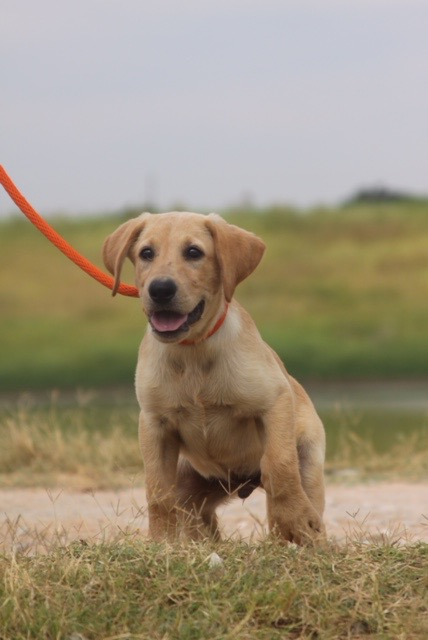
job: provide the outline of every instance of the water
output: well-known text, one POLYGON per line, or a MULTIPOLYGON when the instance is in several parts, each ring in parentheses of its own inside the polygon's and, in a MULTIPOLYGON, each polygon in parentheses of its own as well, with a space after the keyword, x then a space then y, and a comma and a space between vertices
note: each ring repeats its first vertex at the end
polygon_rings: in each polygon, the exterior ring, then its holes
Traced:
POLYGON ((318 410, 329 409, 335 406, 340 405, 351 407, 355 409, 361 408, 366 409, 384 409, 390 411, 400 411, 428 413, 428 379, 415 381, 375 381, 321 383, 305 386, 318 410))
POLYGON ((331 383, 308 385, 307 389, 324 423, 327 436, 327 447, 329 455, 336 453, 340 439, 345 430, 351 430, 361 438, 372 442, 375 450, 381 452, 390 450, 396 443, 419 433, 428 431, 428 381, 413 381, 371 382, 364 381, 351 383, 331 383))

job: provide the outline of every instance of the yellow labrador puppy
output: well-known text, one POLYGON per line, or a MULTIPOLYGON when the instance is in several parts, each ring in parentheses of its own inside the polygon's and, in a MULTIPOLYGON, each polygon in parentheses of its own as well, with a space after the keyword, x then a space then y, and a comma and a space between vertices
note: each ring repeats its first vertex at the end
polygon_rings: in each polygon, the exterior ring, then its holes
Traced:
POLYGON ((193 539, 205 534, 220 537, 215 508, 230 497, 246 497, 259 485, 266 491, 269 528, 285 540, 303 544, 323 532, 324 489, 323 472, 325 441, 323 426, 306 392, 287 372, 278 357, 261 338, 251 317, 233 298, 235 287, 254 271, 263 256, 265 245, 258 237, 225 221, 217 215, 172 212, 155 215, 146 213, 121 225, 105 242, 103 253, 105 265, 115 277, 115 293, 119 284, 122 265, 127 256, 135 266, 136 284, 149 325, 140 347, 136 378, 136 391, 140 407, 139 439, 145 466, 150 532, 154 539, 174 539, 183 528, 193 539))

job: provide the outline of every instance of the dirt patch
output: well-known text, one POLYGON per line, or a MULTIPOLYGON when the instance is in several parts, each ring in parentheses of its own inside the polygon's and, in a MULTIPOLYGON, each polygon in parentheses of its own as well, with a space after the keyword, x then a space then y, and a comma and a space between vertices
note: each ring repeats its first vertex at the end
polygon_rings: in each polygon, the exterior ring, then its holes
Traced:
MULTIPOLYGON (((138 486, 128 490, 85 493, 38 489, 13 489, 0 491, 0 550, 12 547, 25 551, 29 547, 43 550, 54 541, 66 543, 76 539, 100 541, 113 538, 123 531, 133 535, 147 534, 147 515, 144 489, 138 486)), ((395 482, 344 486, 332 485, 327 487, 325 520, 329 537, 342 541, 349 536, 363 540, 381 539, 390 542, 406 543, 420 541, 428 542, 428 483, 415 484, 395 482)), ((219 512, 224 535, 247 540, 260 538, 266 531, 265 497, 263 491, 257 490, 243 503, 237 498, 219 512)))

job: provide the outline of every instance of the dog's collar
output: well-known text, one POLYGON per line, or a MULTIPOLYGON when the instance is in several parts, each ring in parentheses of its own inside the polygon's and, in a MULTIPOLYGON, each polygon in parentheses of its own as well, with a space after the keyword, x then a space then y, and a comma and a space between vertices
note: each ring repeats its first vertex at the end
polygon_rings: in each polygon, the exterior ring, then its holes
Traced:
POLYGON ((178 343, 179 345, 188 346, 194 345, 199 343, 209 338, 215 334, 219 330, 223 324, 226 318, 228 310, 229 305, 226 303, 224 312, 217 321, 214 326, 207 335, 202 338, 198 340, 184 340, 178 343))

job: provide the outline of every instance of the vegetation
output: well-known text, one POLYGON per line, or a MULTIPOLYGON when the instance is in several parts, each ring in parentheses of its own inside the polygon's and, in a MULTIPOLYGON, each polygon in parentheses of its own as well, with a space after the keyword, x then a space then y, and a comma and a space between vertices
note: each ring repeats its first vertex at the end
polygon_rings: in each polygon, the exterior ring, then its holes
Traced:
MULTIPOLYGON (((0 410, 0 484, 4 487, 17 487, 42 486, 48 488, 72 488, 86 491, 127 487, 142 483, 142 462, 137 440, 138 411, 135 400, 124 398, 120 401, 104 395, 92 397, 81 393, 77 401, 69 402, 60 398, 44 406, 33 406, 25 403, 0 410)), ((427 415, 422 412, 403 412, 359 410, 338 407, 321 411, 327 432, 327 454, 326 473, 330 481, 341 480, 350 470, 353 479, 395 479, 420 480, 426 478, 428 473, 428 450, 427 415)))
MULTIPOLYGON (((327 379, 426 377, 428 356, 427 328, 428 324, 428 207, 425 202, 350 206, 339 210, 323 210, 299 213, 279 208, 256 212, 230 212, 226 214, 229 220, 261 235, 267 243, 267 253, 260 267, 238 290, 238 297, 253 315, 264 337, 279 353, 292 373, 301 378, 327 379)), ((138 345, 145 329, 145 320, 136 299, 112 298, 109 292, 73 265, 53 247, 26 220, 14 219, 0 224, 0 287, 2 294, 0 301, 0 390, 91 387, 132 383, 138 345)), ((118 216, 99 219, 55 220, 54 225, 72 245, 100 266, 103 239, 122 221, 118 216)), ((123 280, 133 283, 132 269, 128 268, 123 280)))
POLYGON ((283 547, 269 540, 256 546, 229 542, 216 545, 156 545, 123 536, 112 544, 90 545, 78 543, 54 549, 45 556, 28 557, 17 554, 0 557, 0 637, 4 640, 56 639, 83 640, 191 639, 234 640, 289 638, 313 639, 362 638, 405 640, 425 638, 428 630, 426 601, 428 545, 397 547, 393 545, 367 545, 354 541, 341 548, 299 549, 293 546, 283 547))
POLYGON ((142 481, 142 464, 137 437, 138 413, 134 405, 113 405, 106 399, 101 400, 101 404, 91 401, 90 396, 80 394, 77 402, 60 406, 54 401, 45 406, 22 405, 16 408, 2 409, 0 413, 0 437, 3 444, 0 450, 0 484, 4 487, 19 487, 40 486, 50 488, 55 487, 91 491, 129 486, 138 478, 142 481))
MULTIPOLYGON (((60 538, 45 541, 44 554, 18 544, 0 554, 0 640, 137 640, 142 639, 241 640, 362 638, 408 640, 428 637, 428 621, 426 604, 428 544, 398 545, 395 537, 370 540, 362 529, 340 547, 330 544, 320 549, 282 546, 269 538, 256 545, 235 542, 166 545, 149 543, 134 532, 123 532, 115 539, 96 544, 80 541, 64 545, 60 538)), ((0 389, 3 393, 0 408, 0 481, 3 487, 38 486, 92 490, 129 486, 142 481, 142 465, 136 437, 137 407, 134 399, 119 393, 118 386, 124 383, 131 393, 137 349, 145 324, 137 301, 123 298, 112 300, 109 292, 72 265, 25 221, 14 220, 0 224, 0 350, 0 389), (20 393, 18 403, 4 392, 70 387, 81 391, 36 396, 36 401, 20 393), (115 386, 92 394, 86 388, 115 386)), ((228 219, 263 236, 269 248, 258 271, 240 287, 239 298, 254 316, 264 336, 282 356, 291 372, 300 377, 327 379, 365 377, 426 377, 428 309, 428 209, 425 203, 391 203, 301 214, 276 208, 263 212, 229 212, 228 219)), ((427 410, 357 409, 337 405, 322 407, 321 414, 327 427, 327 473, 332 481, 351 468, 354 478, 425 478, 428 471, 427 410)), ((55 227, 81 252, 99 265, 102 240, 121 221, 117 217, 94 220, 56 220, 55 227)), ((132 283, 132 271, 128 269, 123 279, 132 283)))

